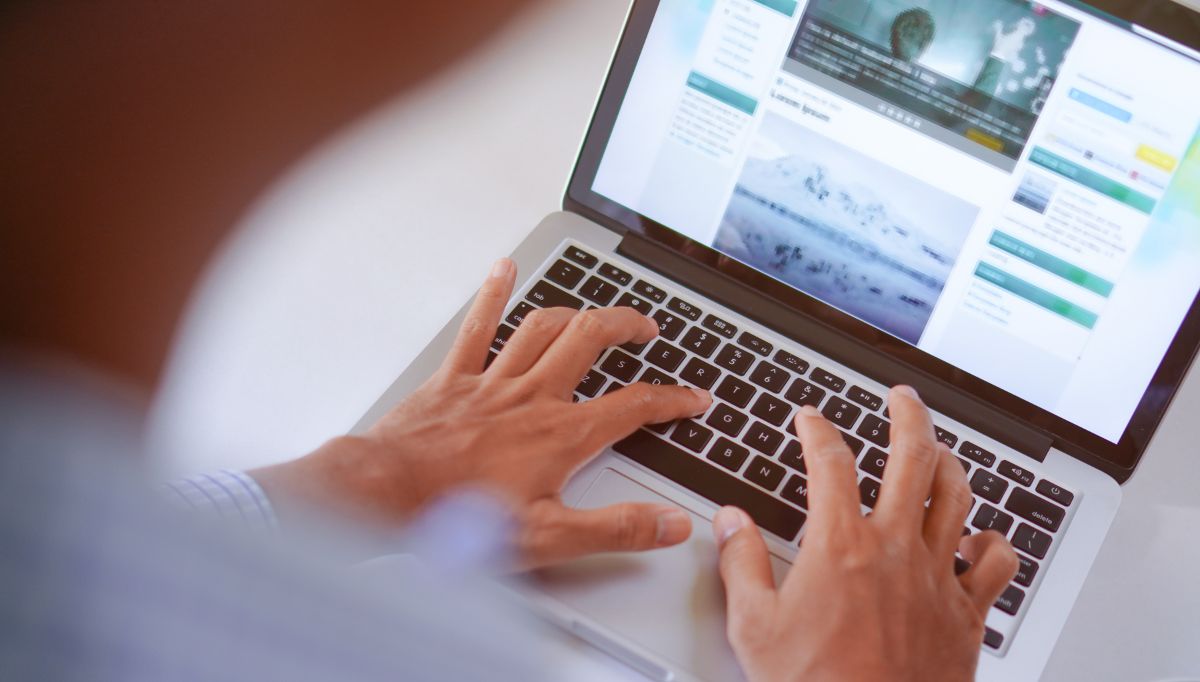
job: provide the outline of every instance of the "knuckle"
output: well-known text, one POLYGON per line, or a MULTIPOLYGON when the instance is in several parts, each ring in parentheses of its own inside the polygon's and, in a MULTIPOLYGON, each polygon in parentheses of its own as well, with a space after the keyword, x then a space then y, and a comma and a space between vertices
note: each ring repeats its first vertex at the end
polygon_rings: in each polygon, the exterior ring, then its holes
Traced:
POLYGON ((546 309, 537 309, 527 314, 522 322, 522 327, 531 332, 544 332, 554 324, 554 316, 552 312, 546 309))
POLYGON ((478 315, 472 314, 465 318, 461 327, 461 333, 460 338, 465 337, 471 337, 488 331, 487 326, 482 317, 478 315))
POLYGON ((585 337, 592 338, 603 338, 607 332, 608 328, 606 320, 599 310, 590 310, 576 316, 573 322, 576 332, 585 337))
POLYGON ((644 517, 635 507, 623 506, 618 508, 615 521, 614 534, 614 541, 617 547, 623 549, 633 549, 639 547, 642 539, 645 535, 646 525, 644 517))
POLYGON ((638 382, 630 385, 624 389, 627 396, 627 411, 640 411, 653 405, 656 398, 656 392, 653 387, 648 384, 642 382, 638 382))
POLYGON ((939 453, 937 449, 933 444, 923 439, 921 441, 911 444, 905 448, 905 456, 921 464, 932 464, 936 462, 939 453))

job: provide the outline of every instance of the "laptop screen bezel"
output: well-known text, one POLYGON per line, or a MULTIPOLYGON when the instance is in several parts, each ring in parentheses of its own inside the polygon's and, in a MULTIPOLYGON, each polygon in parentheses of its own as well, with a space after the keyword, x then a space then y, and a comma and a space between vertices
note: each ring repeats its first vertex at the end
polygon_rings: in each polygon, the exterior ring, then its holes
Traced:
MULTIPOLYGON (((1200 295, 1195 299, 1119 442, 1112 442, 931 355, 836 308, 594 192, 594 180, 658 6, 658 0, 634 0, 564 197, 563 208, 583 215, 619 233, 634 232, 740 282, 813 319, 855 337, 890 356, 971 395, 1051 436, 1055 447, 1071 455, 1103 460, 1119 470, 1133 471, 1184 378, 1200 345, 1200 295)), ((1171 0, 1111 0, 1102 2, 1070 3, 1115 21, 1132 23, 1200 51, 1200 13, 1171 0)))

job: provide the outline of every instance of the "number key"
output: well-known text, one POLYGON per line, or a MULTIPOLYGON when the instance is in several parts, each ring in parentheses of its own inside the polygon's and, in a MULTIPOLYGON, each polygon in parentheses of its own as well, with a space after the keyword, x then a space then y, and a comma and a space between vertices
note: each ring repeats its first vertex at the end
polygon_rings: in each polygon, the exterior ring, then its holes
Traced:
POLYGON ((833 423, 845 429, 852 429, 857 421, 862 412, 861 408, 851 404, 845 400, 837 399, 832 399, 826 406, 823 411, 824 416, 833 423))

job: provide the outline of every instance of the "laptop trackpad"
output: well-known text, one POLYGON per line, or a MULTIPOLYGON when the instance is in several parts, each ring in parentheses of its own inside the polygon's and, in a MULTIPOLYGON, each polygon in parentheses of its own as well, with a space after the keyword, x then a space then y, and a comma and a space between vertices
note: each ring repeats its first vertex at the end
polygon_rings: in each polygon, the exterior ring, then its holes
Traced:
MULTIPOLYGON (((649 552, 600 555, 537 573, 543 591, 624 637, 676 665, 679 669, 710 680, 743 679, 725 636, 724 595, 717 567, 717 550, 712 536, 710 519, 689 509, 694 524, 691 539, 674 547, 649 552)), ((623 502, 673 503, 663 496, 609 468, 598 475, 577 506, 588 509, 623 502)), ((777 583, 788 568, 787 563, 771 556, 777 583)))

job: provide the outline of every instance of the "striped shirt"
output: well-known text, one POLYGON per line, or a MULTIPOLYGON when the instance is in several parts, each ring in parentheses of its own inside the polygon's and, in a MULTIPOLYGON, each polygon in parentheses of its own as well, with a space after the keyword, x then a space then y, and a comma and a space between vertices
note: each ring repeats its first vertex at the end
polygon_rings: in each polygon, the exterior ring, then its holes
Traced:
POLYGON ((272 504, 256 481, 246 473, 223 469, 213 473, 200 475, 169 482, 163 484, 165 494, 168 500, 185 509, 228 522, 236 522, 251 530, 261 532, 275 532, 279 526, 272 504))

